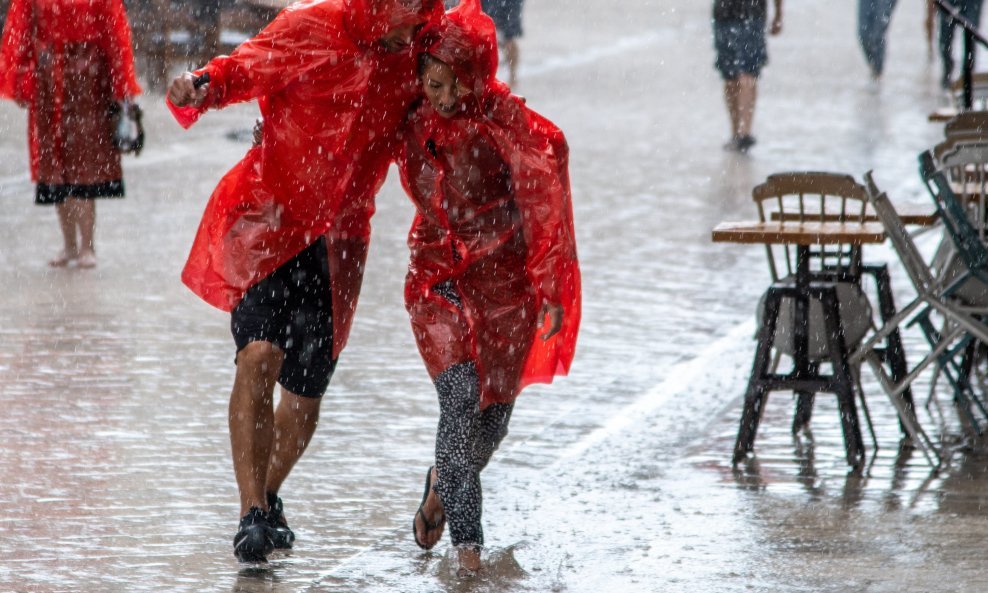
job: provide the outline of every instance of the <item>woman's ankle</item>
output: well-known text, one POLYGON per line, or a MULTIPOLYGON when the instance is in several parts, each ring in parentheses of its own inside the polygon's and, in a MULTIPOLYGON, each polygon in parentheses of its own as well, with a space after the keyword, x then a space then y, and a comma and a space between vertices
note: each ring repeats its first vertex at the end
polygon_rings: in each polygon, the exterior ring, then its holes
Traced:
POLYGON ((457 552, 459 568, 458 573, 462 576, 471 576, 481 570, 482 566, 481 559, 481 546, 474 544, 461 544, 457 546, 457 552))

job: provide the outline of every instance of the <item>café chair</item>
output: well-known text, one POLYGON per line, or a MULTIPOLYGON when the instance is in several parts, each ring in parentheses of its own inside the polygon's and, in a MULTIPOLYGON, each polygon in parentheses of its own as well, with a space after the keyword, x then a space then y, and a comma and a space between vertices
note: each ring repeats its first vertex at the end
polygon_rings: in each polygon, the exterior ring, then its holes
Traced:
MULTIPOLYGON (((871 325, 872 309, 859 284, 863 269, 858 248, 852 244, 803 246, 787 245, 766 246, 772 284, 761 300, 755 361, 745 397, 744 407, 733 459, 736 464, 753 450, 754 439, 768 393, 774 390, 792 390, 798 398, 792 432, 796 432, 809 422, 815 393, 830 392, 837 396, 849 465, 860 468, 864 461, 862 441, 857 418, 857 373, 847 363, 847 354, 864 337, 871 325), (789 355, 793 362, 793 370, 782 375, 776 371, 781 354, 789 355), (829 363, 832 372, 827 375, 821 373, 821 363, 829 363), (795 322, 798 317, 806 319, 806 325, 795 322), (807 272, 800 275, 799 265, 807 272)), ((810 222, 833 222, 864 225, 866 218, 866 191, 849 176, 830 173, 798 172, 773 175, 752 191, 761 222, 775 221, 795 225, 810 222)), ((871 429, 870 417, 864 408, 871 429)))

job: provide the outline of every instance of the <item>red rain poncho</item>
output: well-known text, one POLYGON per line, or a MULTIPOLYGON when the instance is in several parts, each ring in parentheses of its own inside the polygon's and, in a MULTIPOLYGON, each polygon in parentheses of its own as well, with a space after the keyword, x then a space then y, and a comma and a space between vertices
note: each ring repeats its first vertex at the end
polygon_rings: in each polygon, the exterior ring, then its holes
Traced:
POLYGON ((526 384, 551 381, 554 375, 567 374, 574 352, 580 318, 580 276, 576 253, 568 172, 568 148, 559 128, 527 107, 496 79, 497 52, 494 25, 473 0, 467 0, 448 13, 442 25, 424 36, 433 38, 427 52, 451 66, 459 81, 474 92, 461 101, 463 110, 445 120, 425 101, 411 113, 403 133, 399 163, 403 184, 418 209, 409 237, 411 257, 406 285, 406 303, 419 349, 433 378, 454 364, 470 361, 477 363, 481 386, 481 407, 513 401, 526 384), (546 342, 536 327, 542 304, 547 301, 564 306, 563 329, 546 342), (450 281, 460 297, 462 309, 453 304, 435 285, 450 281))
MULTIPOLYGON (((29 104, 29 141, 32 178, 48 183, 87 183, 120 178, 119 156, 112 146, 89 146, 87 151, 97 153, 87 167, 71 167, 79 178, 63 179, 66 161, 78 161, 77 155, 64 155, 66 142, 62 121, 66 102, 73 101, 72 109, 74 116, 94 119, 92 126, 106 125, 109 105, 99 104, 101 98, 108 102, 140 94, 141 90, 136 78, 129 26, 121 0, 11 0, 6 18, 0 52, 0 96, 29 104), (45 161, 40 163, 41 141, 47 146, 45 161), (39 100, 43 90, 45 101, 39 100), (73 97, 76 92, 86 96, 73 97)), ((77 124, 76 131, 86 129, 77 124)))
MULTIPOLYGON (((265 124, 262 146, 255 147, 222 179, 209 201, 181 278, 200 298, 228 312, 238 304, 246 290, 323 235, 327 240, 332 291, 334 358, 345 346, 359 292, 370 236, 370 218, 374 211, 374 197, 385 177, 394 148, 395 135, 415 94, 414 47, 403 53, 389 53, 376 41, 393 25, 442 16, 434 4, 417 0, 318 0, 292 4, 254 38, 239 46, 231 55, 216 58, 200 71, 210 73, 210 87, 206 102, 198 111, 258 98, 265 124)), ((187 116, 189 108, 177 110, 187 116)))

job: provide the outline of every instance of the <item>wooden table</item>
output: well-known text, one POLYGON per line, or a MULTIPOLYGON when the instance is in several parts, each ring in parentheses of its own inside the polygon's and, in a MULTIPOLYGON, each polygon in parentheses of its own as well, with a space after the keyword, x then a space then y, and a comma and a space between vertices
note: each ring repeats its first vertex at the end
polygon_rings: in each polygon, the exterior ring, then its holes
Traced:
MULTIPOLYGON (((831 392, 837 394, 848 464, 857 469, 863 466, 865 455, 855 400, 855 385, 842 335, 835 282, 822 279, 810 269, 810 247, 816 245, 841 244, 855 246, 859 253, 861 245, 882 243, 886 238, 883 226, 878 223, 745 221, 720 223, 712 232, 713 242, 748 244, 787 244, 796 246, 796 273, 793 281, 775 283, 766 294, 764 324, 759 328, 758 343, 751 376, 745 396, 744 407, 733 459, 735 464, 751 452, 762 410, 769 390, 791 390, 812 402, 812 395, 819 392, 831 392), (793 370, 787 374, 777 374, 770 369, 771 355, 782 298, 794 298, 794 339, 793 370), (819 372, 819 365, 810 360, 808 350, 809 300, 819 300, 823 307, 832 375, 824 375, 819 372)), ((894 313, 894 303, 883 303, 883 313, 894 313)))

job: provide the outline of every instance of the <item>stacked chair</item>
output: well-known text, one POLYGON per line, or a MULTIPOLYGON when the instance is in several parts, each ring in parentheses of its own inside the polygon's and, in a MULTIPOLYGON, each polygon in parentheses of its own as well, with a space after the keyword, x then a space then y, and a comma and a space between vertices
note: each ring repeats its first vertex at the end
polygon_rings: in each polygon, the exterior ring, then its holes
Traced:
POLYGON ((870 172, 865 176, 869 202, 882 223, 917 296, 866 340, 850 357, 852 364, 868 363, 898 411, 903 426, 932 465, 940 465, 943 456, 937 445, 920 426, 913 409, 900 397, 927 367, 934 370, 933 391, 942 377, 950 385, 963 425, 981 434, 988 414, 974 371, 984 359, 985 349, 980 345, 988 343, 988 250, 985 243, 985 190, 988 185, 988 137, 980 133, 988 124, 982 113, 971 113, 947 126, 948 136, 946 142, 920 155, 920 174, 933 199, 944 230, 944 238, 930 264, 925 261, 887 195, 880 191, 870 172), (904 374, 894 377, 882 367, 878 351, 887 335, 905 326, 917 327, 921 331, 930 350, 904 374))

